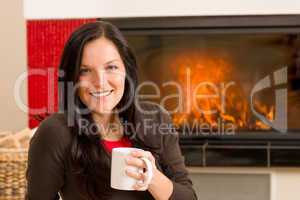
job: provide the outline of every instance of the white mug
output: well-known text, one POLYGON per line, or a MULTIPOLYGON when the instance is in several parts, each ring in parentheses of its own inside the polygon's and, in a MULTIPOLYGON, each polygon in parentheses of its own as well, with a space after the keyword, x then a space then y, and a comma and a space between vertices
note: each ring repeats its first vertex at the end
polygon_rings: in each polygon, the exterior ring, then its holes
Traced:
POLYGON ((143 169, 133 166, 127 165, 125 159, 130 155, 132 151, 140 150, 142 149, 134 148, 130 148, 120 147, 118 148, 114 148, 112 149, 111 170, 111 187, 115 189, 122 190, 134 190, 133 186, 137 183, 139 182, 142 187, 138 190, 144 191, 148 189, 148 186, 153 176, 153 167, 151 161, 147 158, 145 157, 139 158, 143 160, 146 165, 146 179, 142 182, 128 176, 125 172, 126 169, 140 173, 143 173, 143 169))

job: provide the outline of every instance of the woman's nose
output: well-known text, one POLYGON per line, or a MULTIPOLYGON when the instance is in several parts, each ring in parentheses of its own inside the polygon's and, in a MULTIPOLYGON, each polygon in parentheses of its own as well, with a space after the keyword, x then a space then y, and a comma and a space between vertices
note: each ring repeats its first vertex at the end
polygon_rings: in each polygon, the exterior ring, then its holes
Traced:
POLYGON ((108 77, 104 70, 100 70, 96 72, 94 78, 93 82, 94 82, 95 85, 100 86, 106 86, 108 83, 108 77))

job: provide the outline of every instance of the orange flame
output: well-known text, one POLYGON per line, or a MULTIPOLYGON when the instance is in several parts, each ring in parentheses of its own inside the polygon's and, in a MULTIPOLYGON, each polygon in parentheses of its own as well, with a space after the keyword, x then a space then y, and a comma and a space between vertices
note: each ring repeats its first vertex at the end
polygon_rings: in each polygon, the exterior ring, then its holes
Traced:
MULTIPOLYGON (((235 80, 233 66, 229 60, 221 56, 213 56, 197 51, 190 51, 188 52, 179 54, 170 62, 171 69, 176 72, 176 79, 183 89, 183 110, 172 115, 173 121, 176 126, 180 126, 191 123, 195 120, 200 123, 206 123, 215 128, 218 126, 218 118, 227 123, 234 124, 237 129, 270 129, 270 127, 261 122, 254 117, 250 111, 248 97, 245 93, 241 83, 235 80), (234 79, 234 83, 230 84, 234 79)), ((270 120, 274 120, 274 106, 268 106, 257 100, 255 100, 255 106, 256 110, 270 120)))

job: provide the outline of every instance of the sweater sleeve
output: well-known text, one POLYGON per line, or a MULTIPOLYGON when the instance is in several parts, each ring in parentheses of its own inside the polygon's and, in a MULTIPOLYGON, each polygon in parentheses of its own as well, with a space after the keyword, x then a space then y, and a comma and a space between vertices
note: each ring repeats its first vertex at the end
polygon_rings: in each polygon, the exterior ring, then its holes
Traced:
POLYGON ((64 183, 64 165, 66 145, 66 140, 65 136, 67 129, 62 126, 62 122, 54 116, 50 116, 50 117, 43 121, 35 133, 31 140, 28 155, 28 164, 26 174, 27 183, 26 200, 55 200, 59 199, 58 192, 62 187, 64 183))
POLYGON ((162 126, 168 127, 167 131, 165 130, 163 134, 163 152, 162 152, 164 167, 164 172, 170 179, 173 183, 173 191, 171 195, 170 200, 180 200, 184 199, 189 200, 196 200, 197 198, 196 194, 192 186, 192 182, 188 176, 188 172, 186 169, 184 162, 184 158, 181 152, 178 139, 179 139, 178 134, 175 130, 172 125, 171 119, 169 115, 166 111, 162 110, 160 117, 161 118, 160 123, 165 124, 162 126))

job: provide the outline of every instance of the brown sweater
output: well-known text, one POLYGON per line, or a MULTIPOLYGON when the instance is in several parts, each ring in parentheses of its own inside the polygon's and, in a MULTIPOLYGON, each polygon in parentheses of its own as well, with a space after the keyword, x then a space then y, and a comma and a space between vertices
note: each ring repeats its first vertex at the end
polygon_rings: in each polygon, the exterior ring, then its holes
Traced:
MULTIPOLYGON (((72 136, 69 128, 67 124, 66 115, 61 113, 56 113, 44 120, 41 124, 31 140, 29 151, 28 166, 26 175, 28 183, 27 188, 26 200, 56 200, 59 193, 63 200, 85 200, 80 197, 79 191, 76 184, 75 177, 71 172, 70 167, 70 162, 66 158, 69 151, 72 140, 72 136)), ((144 142, 144 149, 152 152, 155 158, 158 169, 172 180, 174 187, 170 200, 193 200, 197 199, 195 192, 192 187, 192 183, 188 176, 187 170, 185 169, 184 160, 179 147, 177 132, 169 129, 171 120, 167 112, 157 106, 149 104, 143 104, 142 110, 153 111, 156 113, 145 113, 138 109, 135 114, 137 127, 136 136, 139 140, 144 142)), ((111 200, 149 200, 153 198, 148 191, 126 191, 114 190, 111 200)))

